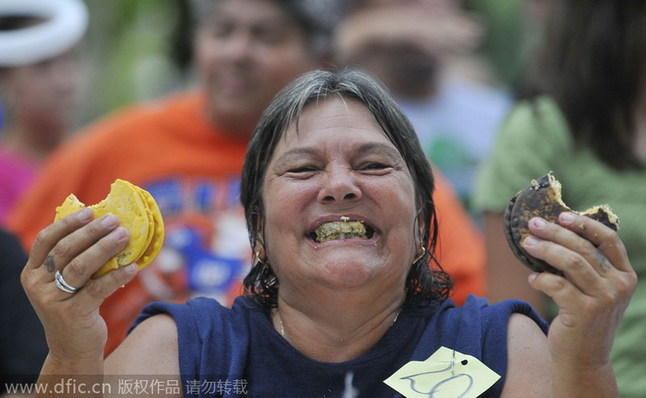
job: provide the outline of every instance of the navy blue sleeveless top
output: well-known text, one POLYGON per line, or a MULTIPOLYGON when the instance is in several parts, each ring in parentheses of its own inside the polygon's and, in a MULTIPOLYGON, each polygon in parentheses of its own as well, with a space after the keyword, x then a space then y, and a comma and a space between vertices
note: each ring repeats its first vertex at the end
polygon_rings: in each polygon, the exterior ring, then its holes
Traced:
POLYGON ((514 300, 488 305, 485 299, 470 296, 461 308, 449 300, 440 306, 404 309, 393 325, 370 351, 358 358, 343 363, 324 363, 306 357, 288 343, 274 328, 267 314, 251 301, 243 297, 238 297, 231 308, 223 307, 213 299, 197 298, 182 305, 162 303, 152 303, 146 307, 133 327, 149 317, 160 313, 172 315, 178 327, 179 361, 184 394, 189 397, 343 397, 347 374, 351 371, 353 385, 360 397, 401 397, 398 393, 382 382, 410 360, 424 361, 442 346, 476 357, 502 377, 482 397, 499 397, 504 383, 507 363, 507 325, 511 313, 521 313, 530 317, 547 333, 547 325, 527 303, 514 300))

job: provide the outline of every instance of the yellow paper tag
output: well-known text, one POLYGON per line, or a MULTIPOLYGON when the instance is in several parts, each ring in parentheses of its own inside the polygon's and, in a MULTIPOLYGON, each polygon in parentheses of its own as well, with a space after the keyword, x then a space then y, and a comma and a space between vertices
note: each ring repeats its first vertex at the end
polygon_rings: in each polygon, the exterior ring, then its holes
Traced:
POLYGON ((476 398, 494 384, 500 377, 475 357, 461 353, 446 347, 441 347, 425 361, 410 361, 383 382, 407 398, 476 398))

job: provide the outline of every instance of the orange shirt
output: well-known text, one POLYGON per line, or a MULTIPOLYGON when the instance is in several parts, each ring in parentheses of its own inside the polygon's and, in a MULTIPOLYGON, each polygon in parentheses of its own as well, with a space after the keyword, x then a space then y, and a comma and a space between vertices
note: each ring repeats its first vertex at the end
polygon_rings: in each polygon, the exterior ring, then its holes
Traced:
MULTIPOLYGON (((204 98, 196 93, 185 93, 171 96, 157 102, 131 107, 98 121, 69 140, 50 157, 38 179, 9 220, 9 228, 20 236, 26 247, 30 246, 37 232, 53 221, 56 207, 72 192, 85 204, 95 204, 107 196, 111 183, 117 178, 127 180, 149 191, 155 198, 162 212, 166 229, 166 239, 164 247, 152 265, 140 271, 133 281, 107 298, 100 309, 110 331, 105 353, 111 352, 124 338, 128 329, 144 306, 153 301, 182 302, 194 296, 210 296, 228 304, 240 291, 240 281, 249 269, 250 251, 243 209, 239 201, 239 179, 247 143, 224 136, 205 119, 204 98)), ((454 277, 456 286, 454 300, 461 304, 469 293, 484 294, 484 245, 481 237, 446 181, 438 176, 435 198, 440 223, 438 257, 441 264, 454 277)))
POLYGON ((462 305, 470 293, 479 296, 484 296, 486 292, 485 265, 485 248, 484 239, 481 232, 475 225, 461 203, 451 183, 434 168, 435 187, 434 200, 438 222, 438 239, 436 253, 438 261, 444 270, 453 277, 455 288, 452 298, 458 305, 462 305))

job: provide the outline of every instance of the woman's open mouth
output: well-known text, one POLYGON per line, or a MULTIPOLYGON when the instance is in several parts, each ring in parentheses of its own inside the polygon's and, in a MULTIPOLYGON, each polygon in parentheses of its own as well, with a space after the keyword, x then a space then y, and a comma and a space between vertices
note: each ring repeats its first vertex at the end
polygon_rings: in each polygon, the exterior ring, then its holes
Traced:
POLYGON ((323 223, 314 230, 306 235, 316 243, 322 243, 334 240, 357 239, 371 239, 375 233, 375 229, 361 221, 355 220, 351 221, 347 220, 343 220, 339 221, 332 221, 323 223))

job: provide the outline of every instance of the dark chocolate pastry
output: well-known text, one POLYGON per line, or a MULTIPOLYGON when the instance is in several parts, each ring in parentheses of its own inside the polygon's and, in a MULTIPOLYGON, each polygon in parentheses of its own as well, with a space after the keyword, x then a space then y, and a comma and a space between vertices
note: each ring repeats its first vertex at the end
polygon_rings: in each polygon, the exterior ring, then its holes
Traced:
POLYGON ((562 272, 543 261, 532 256, 521 247, 522 240, 530 234, 528 226, 528 222, 532 217, 539 216, 550 222, 557 223, 559 214, 566 211, 584 215, 596 220, 617 231, 619 220, 608 205, 595 206, 583 212, 579 212, 571 209, 561 200, 561 184, 550 172, 540 178, 534 179, 511 199, 506 209, 504 219, 504 232, 511 249, 521 262, 536 272, 551 272, 562 276, 562 272))

